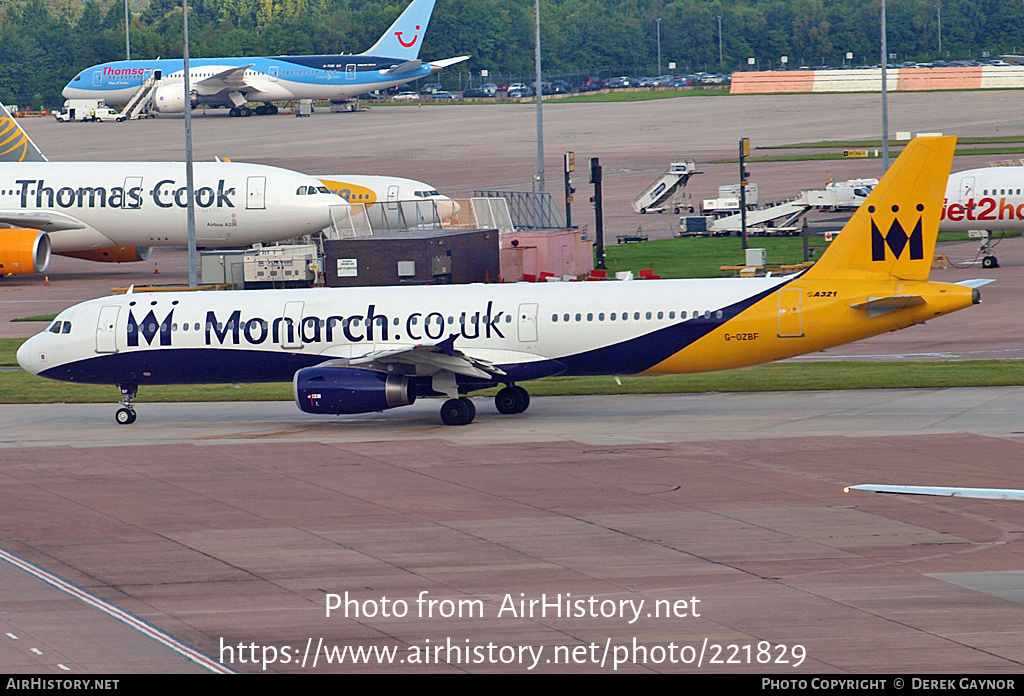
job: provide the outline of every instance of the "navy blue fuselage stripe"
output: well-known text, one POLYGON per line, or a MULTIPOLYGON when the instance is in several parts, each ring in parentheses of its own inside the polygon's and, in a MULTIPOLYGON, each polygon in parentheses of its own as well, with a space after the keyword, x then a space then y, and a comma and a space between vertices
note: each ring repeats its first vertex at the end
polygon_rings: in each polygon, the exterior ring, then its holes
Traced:
MULTIPOLYGON (((294 352, 249 350, 238 348, 215 347, 211 348, 165 348, 157 350, 130 351, 96 356, 47 369, 38 374, 51 379, 96 384, 150 384, 248 383, 291 381, 296 370, 331 360, 332 356, 294 352)), ((798 275, 781 284, 721 309, 723 317, 694 318, 615 344, 565 357, 554 356, 542 361, 498 366, 508 373, 508 380, 525 380, 558 374, 566 375, 634 374, 647 370, 685 348, 771 294, 797 279, 798 275)))

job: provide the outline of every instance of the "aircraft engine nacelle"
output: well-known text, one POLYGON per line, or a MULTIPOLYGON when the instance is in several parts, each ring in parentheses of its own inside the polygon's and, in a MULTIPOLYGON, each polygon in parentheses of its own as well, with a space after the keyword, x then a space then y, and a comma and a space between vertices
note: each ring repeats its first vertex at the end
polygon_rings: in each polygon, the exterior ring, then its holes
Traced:
MULTIPOLYGON (((182 83, 175 83, 158 87, 154 89, 152 98, 153 110, 160 113, 183 113, 185 105, 184 87, 182 83)), ((192 107, 196 106, 198 102, 197 96, 193 93, 192 98, 192 107)))
POLYGON ((301 411, 319 414, 352 414, 378 411, 411 404, 415 401, 416 396, 407 377, 371 370, 354 368, 313 366, 301 369, 295 374, 293 385, 296 402, 301 411))
POLYGON ((0 229, 0 276, 40 273, 45 272, 50 261, 51 253, 51 241, 44 231, 34 229, 10 228, 12 229, 0 229))
POLYGON ((149 259, 154 247, 126 247, 122 246, 81 251, 57 252, 58 255, 98 262, 113 263, 119 263, 145 261, 149 259))

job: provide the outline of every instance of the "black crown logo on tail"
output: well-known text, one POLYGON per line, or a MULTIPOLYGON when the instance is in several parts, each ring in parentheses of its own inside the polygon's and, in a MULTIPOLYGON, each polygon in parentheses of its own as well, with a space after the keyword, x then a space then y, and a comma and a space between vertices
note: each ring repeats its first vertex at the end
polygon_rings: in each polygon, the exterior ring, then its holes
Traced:
MULTIPOLYGON (((895 257, 899 260, 905 248, 909 247, 911 261, 924 259, 922 223, 922 216, 919 215, 915 226, 908 236, 898 218, 894 218, 887 233, 883 236, 872 216, 871 221, 872 261, 884 261, 886 256, 885 249, 887 245, 895 257)), ((919 204, 915 207, 919 213, 923 212, 924 204, 919 204)), ((899 205, 893 205, 891 210, 894 214, 899 212, 899 205)), ((868 206, 868 212, 873 215, 876 210, 875 206, 868 206)))

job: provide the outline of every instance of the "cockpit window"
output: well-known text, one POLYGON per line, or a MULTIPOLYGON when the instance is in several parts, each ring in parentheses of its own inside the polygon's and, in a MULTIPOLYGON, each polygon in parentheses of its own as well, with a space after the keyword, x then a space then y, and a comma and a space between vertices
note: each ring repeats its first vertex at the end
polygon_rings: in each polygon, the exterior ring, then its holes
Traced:
POLYGON ((56 320, 47 329, 48 332, 56 334, 69 334, 71 331, 71 321, 62 321, 56 320))
POLYGON ((73 81, 79 81, 83 78, 81 77, 83 76, 79 75, 75 77, 73 81))
POLYGON ((63 324, 62 330, 62 334, 69 334, 71 331, 71 326, 72 326, 70 321, 64 321, 63 324))
POLYGON ((317 187, 317 191, 320 193, 326 194, 330 194, 330 192, 328 188, 324 186, 319 186, 321 187, 317 187))

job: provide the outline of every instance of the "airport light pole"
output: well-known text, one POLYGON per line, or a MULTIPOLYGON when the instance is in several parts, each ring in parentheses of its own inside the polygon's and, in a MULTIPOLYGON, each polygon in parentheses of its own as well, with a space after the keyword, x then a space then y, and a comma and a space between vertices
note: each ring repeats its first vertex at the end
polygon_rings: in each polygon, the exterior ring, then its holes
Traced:
POLYGON ((186 188, 187 196, 187 222, 189 269, 189 287, 196 287, 198 283, 198 274, 197 251, 195 217, 195 204, 193 167, 191 105, 188 25, 188 0, 182 0, 183 16, 183 64, 185 107, 186 188))
POLYGON ((938 54, 940 60, 942 53, 941 46, 941 4, 936 5, 937 15, 937 23, 938 45, 938 54))
POLYGON ((126 34, 126 60, 131 60, 130 49, 130 23, 129 4, 129 0, 125 0, 125 12, 126 34))
POLYGON ((536 104, 537 126, 537 164, 536 183, 537 191, 542 193, 545 189, 544 156, 542 103, 542 82, 540 30, 540 11, 539 0, 535 0, 536 24, 535 22, 536 36, 535 58, 536 66, 536 104))
POLYGON ((888 58, 886 28, 886 5, 885 0, 881 0, 881 71, 882 123, 883 174, 888 171, 889 165, 888 117, 887 94, 887 62, 888 58))
POLYGON ((720 71, 723 66, 722 37, 722 17, 720 14, 717 18, 718 22, 719 53, 720 71))
POLYGON ((662 65, 661 42, 660 31, 661 18, 657 18, 657 39, 658 61, 658 75, 660 76, 662 73, 661 67, 662 65))

